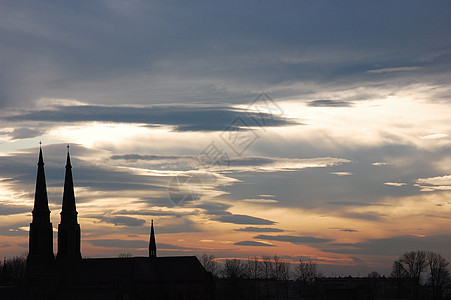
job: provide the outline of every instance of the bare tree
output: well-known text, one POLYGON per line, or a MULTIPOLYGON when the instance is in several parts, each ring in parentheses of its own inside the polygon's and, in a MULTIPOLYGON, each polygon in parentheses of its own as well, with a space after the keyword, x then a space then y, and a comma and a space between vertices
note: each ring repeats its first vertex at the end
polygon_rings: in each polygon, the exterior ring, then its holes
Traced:
POLYGON ((306 284, 313 282, 314 278, 317 277, 321 276, 321 272, 319 271, 318 266, 316 262, 310 258, 299 258, 299 263, 295 268, 295 275, 296 277, 301 283, 306 284))
POLYGON ((262 263, 258 257, 254 256, 255 257, 248 258, 246 262, 244 263, 245 265, 245 269, 246 277, 250 279, 258 279, 262 277, 263 272, 263 268, 262 263))
POLYGON ((396 260, 393 262, 392 271, 389 277, 400 280, 401 279, 407 278, 407 275, 405 270, 400 260, 396 260))
POLYGON ((224 272, 224 277, 230 279, 236 279, 243 278, 244 274, 244 265, 241 260, 237 259, 226 259, 223 272, 224 272))
POLYGON ((371 271, 368 275, 367 277, 369 278, 376 279, 381 277, 380 273, 376 271, 371 271))
POLYGON ((440 299, 443 291, 443 287, 445 283, 449 280, 449 271, 447 268, 449 262, 443 257, 440 254, 432 252, 427 252, 427 265, 428 263, 430 273, 428 278, 429 282, 432 287, 433 291, 433 299, 440 299))
POLYGON ((277 280, 288 280, 289 278, 289 272, 290 274, 289 267, 290 267, 289 263, 283 261, 276 255, 274 255, 273 260, 273 267, 272 269, 273 273, 272 277, 277 280))
POLYGON ((203 253, 199 258, 199 260, 206 270, 211 273, 214 278, 216 278, 220 275, 219 274, 220 269, 218 264, 215 260, 215 256, 213 255, 208 255, 207 253, 203 253))
POLYGON ((423 251, 418 250, 414 251, 407 252, 402 255, 399 260, 407 276, 411 282, 412 289, 414 298, 418 300, 419 293, 418 295, 420 285, 421 275, 425 270, 427 266, 427 254, 423 251))
POLYGON ((125 253, 119 253, 118 257, 121 258, 132 258, 133 256, 133 254, 129 252, 125 253))
POLYGON ((295 268, 295 273, 296 278, 300 283, 300 292, 301 298, 305 292, 307 294, 310 289, 311 291, 314 281, 314 279, 321 276, 321 272, 318 270, 318 266, 316 261, 309 258, 299 258, 299 264, 295 268))
POLYGON ((263 277, 268 280, 269 279, 271 279, 271 277, 273 274, 273 265, 271 257, 267 256, 263 256, 262 258, 263 268, 262 273, 263 271, 263 277))
POLYGON ((19 283, 24 280, 26 271, 26 263, 28 254, 23 252, 20 256, 16 256, 12 258, 7 259, 5 258, 3 263, 1 267, 0 278, 0 284, 7 285, 15 285, 19 283))

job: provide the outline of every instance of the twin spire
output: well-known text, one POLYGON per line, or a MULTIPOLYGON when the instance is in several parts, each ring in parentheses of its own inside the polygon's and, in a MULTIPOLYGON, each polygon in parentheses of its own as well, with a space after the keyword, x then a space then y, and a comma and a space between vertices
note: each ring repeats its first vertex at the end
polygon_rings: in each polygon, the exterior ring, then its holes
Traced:
POLYGON ((57 259, 68 260, 78 260, 82 258, 80 249, 81 237, 81 233, 80 226, 77 221, 77 216, 78 212, 76 210, 72 170, 69 151, 69 144, 67 147, 67 155, 64 187, 63 194, 63 198, 61 216, 61 222, 58 227, 58 248, 57 259))
MULTIPOLYGON (((53 247, 53 230, 50 221, 50 210, 49 210, 42 150, 40 143, 38 166, 36 184, 34 208, 32 212, 33 219, 30 225, 29 242, 29 256, 28 263, 32 266, 39 267, 50 266, 54 260, 53 247)), ((61 261, 78 260, 82 259, 80 249, 81 233, 77 218, 78 213, 76 207, 71 163, 69 149, 68 145, 66 165, 61 216, 61 222, 58 226, 58 250, 56 259, 61 261)), ((151 231, 149 245, 149 257, 156 257, 156 246, 154 228, 152 219, 151 226, 151 231)))

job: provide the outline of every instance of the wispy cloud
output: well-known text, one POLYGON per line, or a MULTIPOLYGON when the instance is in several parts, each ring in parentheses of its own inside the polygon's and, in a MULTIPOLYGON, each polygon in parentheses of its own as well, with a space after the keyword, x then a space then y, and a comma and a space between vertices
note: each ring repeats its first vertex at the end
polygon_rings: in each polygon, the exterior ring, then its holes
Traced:
POLYGON ((371 73, 375 74, 384 73, 398 72, 413 71, 422 69, 422 67, 414 66, 407 66, 403 67, 393 67, 377 69, 369 70, 365 72, 367 73, 371 73))
POLYGON ((172 106, 110 106, 78 105, 76 106, 56 106, 47 110, 31 111, 13 115, 6 117, 6 120, 10 121, 31 122, 29 121, 66 123, 71 122, 104 122, 131 123, 155 126, 163 126, 161 125, 173 126, 175 131, 222 131, 232 124, 235 119, 240 118, 245 126, 241 130, 246 130, 252 127, 270 126, 284 126, 300 124, 294 120, 287 119, 280 115, 276 115, 263 112, 253 112, 225 106, 188 106, 184 105, 172 106), (253 120, 261 120, 257 123, 253 120))
POLYGON ((339 100, 314 100, 308 102, 308 106, 315 107, 347 107, 352 106, 352 102, 339 100))
POLYGON ((228 215, 220 216, 213 219, 220 222, 237 224, 244 225, 272 225, 276 223, 277 222, 261 218, 245 215, 236 214, 232 214, 228 215))
POLYGON ((242 241, 240 242, 234 243, 234 245, 243 246, 248 246, 269 247, 274 247, 275 245, 270 244, 261 242, 253 241, 242 241))
POLYGON ((385 182, 384 185, 399 187, 407 185, 405 184, 407 183, 394 182, 385 182))
POLYGON ((278 228, 264 227, 247 227, 243 228, 235 229, 236 231, 251 232, 283 232, 284 230, 278 228))
POLYGON ((260 239, 274 241, 288 242, 294 244, 304 244, 319 243, 323 243, 333 241, 330 239, 313 237, 311 236, 301 236, 279 235, 274 236, 268 235, 259 235, 254 237, 256 239, 260 239))

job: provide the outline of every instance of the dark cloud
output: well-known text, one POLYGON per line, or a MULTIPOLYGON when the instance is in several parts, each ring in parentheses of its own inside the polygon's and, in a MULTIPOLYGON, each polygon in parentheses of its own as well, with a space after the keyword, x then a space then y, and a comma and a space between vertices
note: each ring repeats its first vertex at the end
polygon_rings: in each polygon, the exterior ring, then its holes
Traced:
MULTIPOLYGON (((98 247, 121 248, 135 249, 144 248, 148 248, 148 241, 134 240, 110 239, 99 239, 97 240, 86 240, 86 242, 98 247)), ((189 248, 170 244, 162 243, 157 243, 157 248, 160 250, 196 250, 196 248, 189 248)))
POLYGON ((158 249, 171 250, 195 250, 198 248, 189 248, 181 246, 174 245, 170 244, 162 243, 158 243, 157 245, 158 249))
POLYGON ((240 126, 241 129, 247 130, 254 126, 279 126, 296 125, 296 122, 286 119, 281 116, 265 113, 256 113, 223 106, 212 107, 208 106, 160 106, 144 107, 78 105, 80 106, 56 106, 48 110, 33 111, 7 117, 6 119, 10 121, 68 122, 77 122, 94 121, 148 124, 153 126, 158 125, 171 125, 175 126, 177 131, 222 131, 231 126, 240 126), (238 118, 243 121, 239 123, 233 123, 238 118), (259 124, 254 120, 260 120, 259 124))
POLYGON ((333 201, 326 203, 332 205, 349 206, 386 206, 386 205, 375 203, 371 203, 352 201, 333 201))
POLYGON ((365 261, 357 257, 351 257, 353 256, 350 257, 356 264, 363 265, 365 264, 365 261))
POLYGON ((315 101, 310 101, 308 102, 308 106, 315 107, 347 107, 352 106, 352 102, 337 100, 313 100, 315 101))
POLYGON ((15 205, 10 205, 0 204, 0 215, 4 215, 4 216, 16 214, 29 213, 31 212, 31 207, 15 205))
POLYGON ((226 203, 218 202, 204 202, 206 203, 201 203, 196 206, 198 208, 205 210, 207 215, 219 216, 226 215, 230 215, 232 214, 226 210, 233 206, 231 205, 226 203))
POLYGON ((232 214, 228 215, 220 216, 213 219, 220 222, 238 224, 248 225, 246 224, 253 225, 272 225, 276 223, 276 222, 265 219, 260 218, 246 215, 235 214, 232 214))
MULTIPOLYGON (((142 176, 124 168, 120 168, 105 164, 93 163, 91 159, 85 160, 78 157, 100 157, 103 153, 99 151, 87 149, 78 145, 72 145, 71 147, 74 184, 77 187, 83 187, 89 190, 102 191, 146 191, 150 190, 155 191, 167 191, 167 178, 158 176, 142 176)), ((38 158, 38 149, 31 149, 31 150, 13 154, 8 156, 0 156, 0 167, 2 171, 2 177, 11 178, 8 184, 28 192, 29 199, 34 197, 34 191, 36 171, 36 165, 38 158)), ((45 146, 43 149, 47 187, 54 187, 63 188, 66 145, 60 144, 56 145, 45 146)), ((61 193, 49 193, 49 202, 61 205, 61 193)), ((93 196, 85 197, 76 195, 75 194, 78 204, 95 200, 93 196)), ((151 199, 144 202, 151 206, 151 199)), ((172 204, 167 199, 167 205, 172 204)), ((16 211, 21 207, 16 207, 16 211)))
POLYGON ((253 232, 281 232, 286 231, 278 228, 262 227, 246 227, 244 228, 235 229, 235 231, 253 232))
POLYGON ((154 223, 155 229, 155 233, 158 234, 184 233, 195 232, 202 232, 201 226, 197 223, 192 221, 187 218, 181 218, 183 219, 178 219, 178 222, 170 223, 163 225, 165 226, 160 226, 158 222, 156 220, 154 223))
POLYGON ((122 3, 79 1, 74 3, 43 1, 24 4, 6 0, 0 12, 0 34, 2 38, 2 66, 0 76, 0 105, 25 105, 32 99, 44 97, 74 99, 87 99, 99 103, 122 103, 126 101, 137 103, 180 101, 232 101, 236 103, 248 101, 254 90, 273 89, 282 95, 292 95, 300 92, 281 88, 285 84, 291 87, 296 83, 308 81, 342 84, 344 79, 360 81, 378 74, 363 73, 368 70, 421 64, 448 67, 449 40, 443 37, 448 35, 450 4, 446 1, 433 5, 421 1, 380 3, 348 1, 335 5, 323 2, 310 3, 291 1, 282 5, 268 1, 244 4, 238 0, 226 4, 204 1, 189 4, 133 2, 122 3))
POLYGON ((14 139, 23 139, 32 138, 40 135, 44 133, 44 131, 39 129, 29 128, 22 127, 20 128, 15 128, 11 134, 11 137, 14 139))
POLYGON ((15 225, 0 227, 0 235, 9 236, 28 236, 28 231, 24 231, 18 227, 22 226, 26 224, 21 224, 19 225, 17 224, 15 225))
POLYGON ((90 243, 94 246, 101 247, 123 248, 128 248, 132 249, 141 248, 145 248, 149 247, 148 242, 139 240, 133 240, 111 239, 88 240, 86 240, 85 238, 84 242, 90 243))
POLYGON ((115 214, 124 215, 133 215, 152 216, 169 216, 180 217, 185 214, 187 214, 188 213, 173 212, 169 211, 153 210, 149 210, 143 209, 145 210, 120 210, 116 212, 115 213, 115 214))
POLYGON ((261 239, 273 241, 277 241, 288 242, 294 244, 304 244, 304 243, 308 244, 313 243, 323 243, 332 241, 331 239, 319 238, 308 236, 300 236, 278 235, 274 236, 266 235, 260 235, 253 237, 256 239, 261 239))
POLYGON ((106 216, 99 216, 95 218, 102 220, 100 221, 103 222, 113 224, 116 226, 133 226, 133 227, 137 226, 141 226, 145 224, 146 222, 145 220, 131 217, 123 216, 108 217, 106 216))
POLYGON ((361 213, 356 213, 344 212, 343 214, 342 212, 342 216, 349 218, 353 218, 366 220, 371 221, 378 221, 385 217, 386 215, 375 212, 361 213))
POLYGON ((181 156, 173 155, 151 155, 129 154, 123 154, 121 155, 113 155, 112 154, 111 159, 116 160, 127 160, 131 161, 146 160, 153 161, 153 160, 157 161, 164 160, 164 161, 171 160, 177 160, 184 159, 197 160, 197 156, 191 155, 179 155, 181 156))
POLYGON ((233 244, 235 245, 244 246, 267 246, 274 247, 275 245, 265 243, 261 242, 253 241, 243 241, 239 242, 233 244))
POLYGON ((451 255, 450 250, 451 243, 450 242, 450 236, 445 235, 429 236, 423 237, 417 236, 404 235, 400 236, 396 236, 387 238, 376 239, 372 239, 362 242, 350 244, 348 243, 342 243, 330 244, 331 248, 322 250, 326 252, 354 255, 376 255, 399 256, 408 251, 420 249, 421 250, 438 252, 446 256, 451 255))

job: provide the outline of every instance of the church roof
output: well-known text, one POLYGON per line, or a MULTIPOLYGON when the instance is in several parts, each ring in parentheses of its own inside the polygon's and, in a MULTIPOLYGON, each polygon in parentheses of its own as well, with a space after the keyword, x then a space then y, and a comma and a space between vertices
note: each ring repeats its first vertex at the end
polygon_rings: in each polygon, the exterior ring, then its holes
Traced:
POLYGON ((138 282, 182 281, 202 281, 208 278, 208 274, 195 256, 176 256, 172 257, 160 257, 152 258, 144 257, 122 258, 93 258, 83 259, 78 267, 78 271, 82 276, 83 284, 96 284, 116 282, 120 282, 125 279, 129 281, 138 282))

